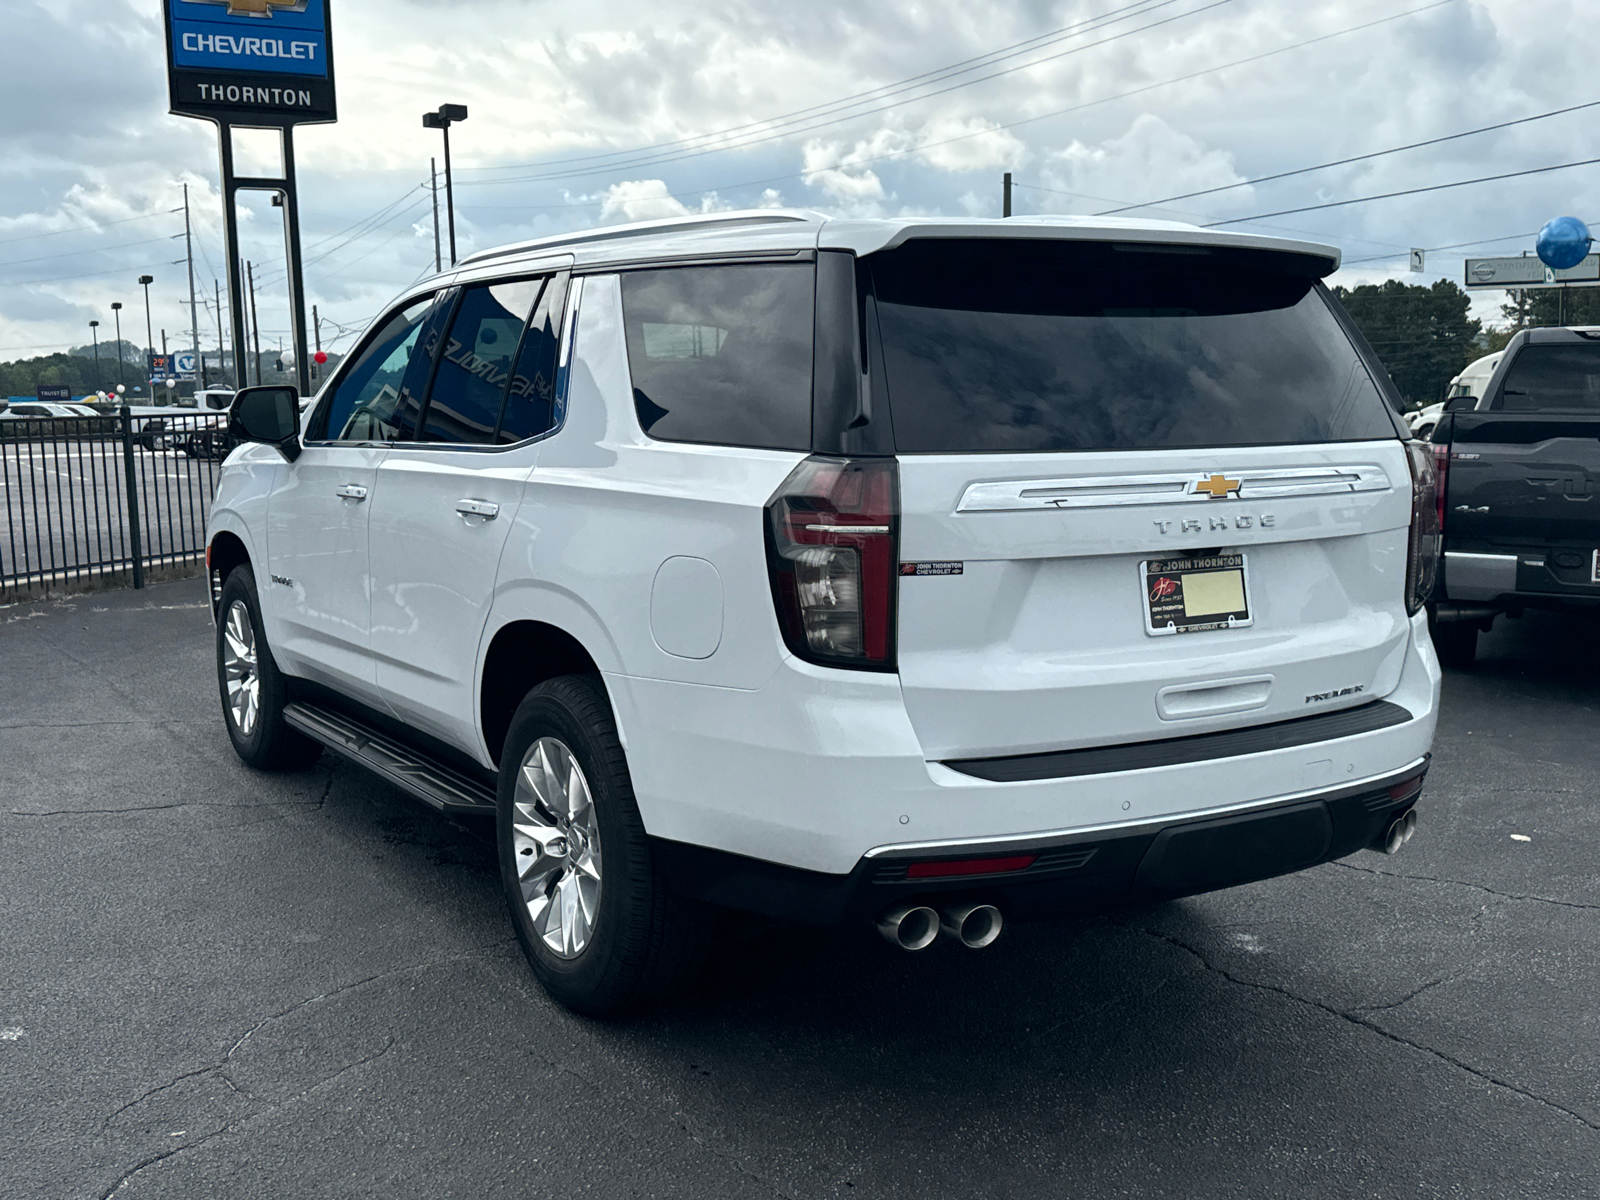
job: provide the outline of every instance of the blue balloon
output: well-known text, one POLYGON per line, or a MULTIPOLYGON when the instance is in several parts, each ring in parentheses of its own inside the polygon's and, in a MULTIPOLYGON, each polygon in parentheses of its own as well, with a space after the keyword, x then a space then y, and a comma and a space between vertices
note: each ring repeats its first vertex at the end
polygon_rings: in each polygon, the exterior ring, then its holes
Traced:
POLYGON ((1582 263, 1589 253, 1593 239, 1586 224, 1576 217, 1565 216, 1549 221, 1539 233, 1536 244, 1538 257, 1548 267, 1558 270, 1570 269, 1582 263))

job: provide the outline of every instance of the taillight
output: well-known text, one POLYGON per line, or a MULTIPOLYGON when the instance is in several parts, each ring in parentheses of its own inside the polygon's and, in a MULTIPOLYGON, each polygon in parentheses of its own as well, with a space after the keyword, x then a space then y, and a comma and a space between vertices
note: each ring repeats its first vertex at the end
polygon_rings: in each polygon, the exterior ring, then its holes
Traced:
POLYGON ((897 470, 893 459, 845 459, 813 457, 798 465, 768 503, 766 536, 769 572, 779 624, 789 649, 801 658, 824 665, 893 671, 898 521, 897 470))
POLYGON ((1437 522, 1442 535, 1445 523, 1447 480, 1450 458, 1450 445, 1446 443, 1431 443, 1436 478, 1435 483, 1437 522))
POLYGON ((1441 504, 1442 492, 1435 466, 1435 457, 1439 448, 1414 441, 1406 443, 1413 483, 1412 510, 1408 549, 1406 593, 1407 613, 1413 615, 1429 600, 1437 578, 1442 539, 1441 504))

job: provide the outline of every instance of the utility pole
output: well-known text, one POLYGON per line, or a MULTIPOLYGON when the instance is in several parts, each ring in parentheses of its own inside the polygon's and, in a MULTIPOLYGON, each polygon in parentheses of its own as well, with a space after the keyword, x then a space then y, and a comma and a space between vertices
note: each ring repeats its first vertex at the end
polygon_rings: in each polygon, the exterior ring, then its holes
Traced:
POLYGON ((1005 172, 1003 176, 1003 209, 1002 216, 1009 219, 1012 215, 1012 191, 1013 185, 1011 172, 1005 172))
POLYGON ((430 158, 430 174, 432 194, 433 227, 435 244, 436 273, 442 271, 438 187, 437 170, 437 162, 436 158, 430 158))
POLYGON ((120 331, 120 312, 123 306, 120 302, 113 302, 111 306, 115 316, 115 324, 117 343, 117 355, 119 370, 119 385, 125 383, 125 364, 120 331))
POLYGON ((246 265, 247 269, 249 291, 251 324, 253 329, 253 341, 255 364, 256 381, 259 386, 262 382, 261 359, 259 328, 259 321, 255 290, 253 280, 253 264, 247 261, 246 265))
POLYGON ((162 353, 163 357, 166 357, 168 353, 167 344, 167 336, 164 328, 162 331, 162 353))
POLYGON ((198 311, 195 292, 193 251, 188 186, 184 183, 185 238, 188 263, 188 275, 191 315, 192 348, 194 353, 197 373, 203 377, 203 362, 200 355, 200 347, 198 335, 198 311))
MULTIPOLYGON (((100 368, 99 363, 97 329, 99 324, 98 320, 91 320, 89 324, 91 329, 94 349, 95 378, 98 382, 100 368)), ((96 391, 99 390, 97 381, 96 383, 96 391)))
POLYGON ((315 350, 311 369, 315 377, 315 382, 320 386, 322 372, 320 334, 320 317, 317 304, 313 304, 313 331, 315 350))

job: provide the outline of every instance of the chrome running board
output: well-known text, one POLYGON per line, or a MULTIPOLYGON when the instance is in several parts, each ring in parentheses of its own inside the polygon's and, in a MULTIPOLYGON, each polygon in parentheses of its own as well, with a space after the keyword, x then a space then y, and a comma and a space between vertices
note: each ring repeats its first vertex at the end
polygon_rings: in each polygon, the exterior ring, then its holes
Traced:
POLYGON ((437 810, 450 814, 495 815, 497 804, 496 794, 489 786, 447 766, 347 716, 297 701, 284 708, 284 719, 291 727, 374 773, 437 810))

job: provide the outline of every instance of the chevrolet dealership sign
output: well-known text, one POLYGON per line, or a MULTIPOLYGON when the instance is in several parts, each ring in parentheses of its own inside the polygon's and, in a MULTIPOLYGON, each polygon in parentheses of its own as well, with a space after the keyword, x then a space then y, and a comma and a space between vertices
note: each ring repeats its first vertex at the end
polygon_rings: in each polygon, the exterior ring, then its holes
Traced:
POLYGON ((165 0, 171 112, 240 124, 284 125, 335 121, 336 110, 328 0, 165 0))

